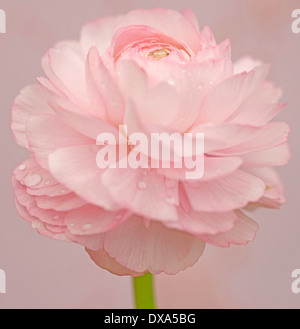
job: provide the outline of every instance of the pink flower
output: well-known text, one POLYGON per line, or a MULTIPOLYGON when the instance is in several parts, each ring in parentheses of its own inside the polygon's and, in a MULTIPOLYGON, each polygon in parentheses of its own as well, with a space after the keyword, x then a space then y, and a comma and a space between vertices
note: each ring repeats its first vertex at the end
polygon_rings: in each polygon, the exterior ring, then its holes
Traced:
POLYGON ((15 100, 12 111, 12 128, 17 142, 34 154, 14 170, 13 183, 18 211, 39 233, 58 240, 73 241, 84 246, 97 265, 119 275, 140 275, 145 272, 174 274, 196 263, 203 252, 205 242, 226 248, 231 244, 245 244, 254 239, 258 225, 244 213, 245 209, 260 206, 278 209, 285 201, 282 184, 272 167, 286 164, 290 156, 287 141, 289 130, 288 124, 270 121, 286 106, 278 103, 282 92, 266 79, 270 67, 247 57, 235 63, 231 62, 230 44, 228 40, 217 45, 209 27, 199 30, 197 20, 191 11, 179 13, 172 9, 134 10, 123 16, 109 17, 89 23, 82 30, 80 41, 61 42, 47 52, 41 63, 47 78, 40 77, 37 84, 26 87, 15 100), (101 131, 117 134, 119 125, 127 125, 128 133, 161 131, 178 132, 201 132, 205 134, 205 172, 201 179, 194 181, 185 179, 185 169, 120 169, 116 168, 98 169, 96 159, 100 146, 96 146, 96 138, 101 131))

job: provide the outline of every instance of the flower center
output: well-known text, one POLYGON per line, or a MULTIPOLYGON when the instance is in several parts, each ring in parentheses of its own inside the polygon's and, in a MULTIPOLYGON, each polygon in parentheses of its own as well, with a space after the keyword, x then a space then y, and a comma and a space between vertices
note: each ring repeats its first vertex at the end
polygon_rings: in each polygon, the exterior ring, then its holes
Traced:
POLYGON ((148 54, 148 58, 149 57, 153 60, 159 60, 165 57, 169 56, 170 52, 168 50, 164 49, 158 49, 154 51, 153 51, 148 54))

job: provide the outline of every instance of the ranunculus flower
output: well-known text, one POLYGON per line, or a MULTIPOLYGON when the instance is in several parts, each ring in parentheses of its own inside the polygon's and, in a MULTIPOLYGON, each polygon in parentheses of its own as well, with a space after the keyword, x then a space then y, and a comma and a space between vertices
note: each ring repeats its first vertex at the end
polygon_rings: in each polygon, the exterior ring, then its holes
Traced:
POLYGON ((282 185, 277 174, 272 167, 286 164, 290 157, 287 141, 290 126, 284 123, 270 121, 286 106, 278 103, 282 92, 266 79, 270 67, 248 57, 243 58, 236 63, 232 62, 229 40, 217 44, 209 28, 199 29, 197 20, 189 10, 182 13, 165 9, 134 10, 123 16, 109 17, 88 23, 82 30, 80 40, 60 42, 43 57, 42 64, 46 77, 38 77, 38 84, 26 87, 15 100, 12 111, 12 129, 18 143, 34 155, 14 169, 13 182, 18 212, 40 233, 55 239, 75 242, 83 245, 96 264, 116 274, 136 276, 146 272, 174 274, 195 264, 203 252, 205 243, 226 247, 232 244, 243 245, 254 239, 258 225, 244 213, 245 208, 261 207, 278 208, 285 202, 282 185), (185 168, 131 169, 108 168, 100 170, 96 163, 97 153, 102 146, 96 145, 96 138, 102 132, 118 133, 119 125, 127 125, 128 133, 162 131, 185 133, 190 132, 201 132, 205 134, 205 174, 200 180, 186 180, 185 168))

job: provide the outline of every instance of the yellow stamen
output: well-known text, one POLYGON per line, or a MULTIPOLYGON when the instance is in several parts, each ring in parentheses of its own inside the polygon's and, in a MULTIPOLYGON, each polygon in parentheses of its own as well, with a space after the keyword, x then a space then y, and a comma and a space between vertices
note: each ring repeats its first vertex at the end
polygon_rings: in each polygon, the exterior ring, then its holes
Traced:
POLYGON ((148 57, 150 57, 154 60, 159 60, 164 57, 169 56, 169 54, 170 54, 168 50, 164 49, 158 49, 148 54, 148 57))

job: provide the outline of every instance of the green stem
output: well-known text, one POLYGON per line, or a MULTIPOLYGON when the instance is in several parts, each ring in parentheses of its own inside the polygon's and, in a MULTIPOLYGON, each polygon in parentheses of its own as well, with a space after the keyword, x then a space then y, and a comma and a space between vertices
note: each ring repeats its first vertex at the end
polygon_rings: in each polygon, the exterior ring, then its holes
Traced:
POLYGON ((155 303, 153 289, 153 279, 152 274, 148 273, 144 275, 139 277, 134 277, 133 279, 134 283, 135 301, 136 309, 155 309, 155 303))

